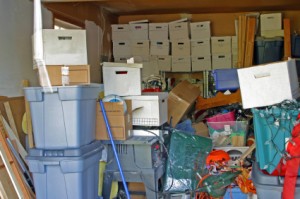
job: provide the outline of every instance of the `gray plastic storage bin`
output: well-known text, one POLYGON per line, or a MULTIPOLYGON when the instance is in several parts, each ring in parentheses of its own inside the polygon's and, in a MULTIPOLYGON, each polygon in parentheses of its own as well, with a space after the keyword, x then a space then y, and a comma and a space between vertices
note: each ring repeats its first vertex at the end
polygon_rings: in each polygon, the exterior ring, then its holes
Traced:
POLYGON ((263 64, 268 63, 279 61, 281 61, 281 60, 283 56, 283 47, 284 43, 283 38, 280 37, 268 38, 257 37, 255 40, 254 45, 254 60, 253 60, 255 65, 263 64))
POLYGON ((53 87, 54 93, 48 93, 44 92, 42 87, 32 87, 24 88, 26 98, 30 104, 35 144, 37 148, 49 149, 72 148, 77 148, 83 145, 88 144, 95 139, 96 105, 96 100, 100 92, 103 91, 103 85, 97 84, 90 84, 92 85, 64 86, 53 87))
MULTIPOLYGON (((260 170, 258 165, 256 162, 253 164, 252 171, 252 179, 254 184, 256 188, 258 199, 281 199, 282 197, 283 185, 284 181, 284 177, 277 176, 273 176, 265 174, 260 170)), ((300 179, 298 178, 296 183, 295 198, 300 198, 300 179)))
MULTIPOLYGON (((54 157, 32 156, 27 156, 27 158, 29 169, 33 176, 34 185, 37 199, 94 199, 98 197, 98 186, 99 164, 103 147, 102 145, 97 145, 99 146, 80 156, 66 157, 54 157)), ((73 154, 83 153, 78 151, 81 149, 76 149, 73 154)))

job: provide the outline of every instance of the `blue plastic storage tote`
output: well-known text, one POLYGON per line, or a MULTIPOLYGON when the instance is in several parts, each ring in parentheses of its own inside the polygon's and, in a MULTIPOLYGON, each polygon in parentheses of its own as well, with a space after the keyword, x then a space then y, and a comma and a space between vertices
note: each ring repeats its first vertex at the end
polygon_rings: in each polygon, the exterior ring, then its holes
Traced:
POLYGON ((216 90, 220 91, 233 90, 237 90, 239 87, 239 82, 238 78, 237 69, 215 69, 217 70, 213 70, 212 73, 214 78, 216 90))

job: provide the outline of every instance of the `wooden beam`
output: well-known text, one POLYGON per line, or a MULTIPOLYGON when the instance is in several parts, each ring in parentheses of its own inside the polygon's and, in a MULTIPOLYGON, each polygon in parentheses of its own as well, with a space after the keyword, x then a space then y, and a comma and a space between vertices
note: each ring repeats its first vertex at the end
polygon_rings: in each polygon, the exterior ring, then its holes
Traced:
POLYGON ((245 52, 245 56, 244 67, 249 67, 253 65, 253 61, 254 45, 255 34, 256 26, 256 18, 254 17, 248 17, 247 24, 246 44, 245 52))
POLYGON ((13 132, 18 140, 20 140, 19 135, 17 131, 16 125, 14 120, 11 108, 9 102, 4 102, 4 105, 8 119, 9 124, 13 132))
POLYGON ((288 60, 289 56, 291 58, 292 54, 291 56, 291 28, 290 19, 288 18, 284 18, 283 22, 284 26, 284 60, 288 60))

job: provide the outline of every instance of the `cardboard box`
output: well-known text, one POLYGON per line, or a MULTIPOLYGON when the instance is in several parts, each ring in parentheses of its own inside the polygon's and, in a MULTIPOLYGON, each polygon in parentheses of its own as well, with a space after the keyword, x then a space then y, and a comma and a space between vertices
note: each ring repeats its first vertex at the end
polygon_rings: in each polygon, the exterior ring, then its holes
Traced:
POLYGON ((156 56, 150 56, 150 59, 147 61, 142 62, 143 66, 141 73, 142 71, 142 80, 144 81, 148 81, 146 80, 150 77, 148 76, 155 75, 159 75, 159 72, 157 60, 156 56))
POLYGON ((223 37, 211 37, 211 48, 212 54, 220 54, 231 53, 231 36, 225 36, 223 37))
POLYGON ((131 23, 130 25, 129 23, 130 31, 130 40, 148 40, 149 38, 149 30, 148 30, 149 28, 148 23, 131 23))
POLYGON ((170 55, 170 44, 169 40, 161 40, 157 41, 151 41, 150 50, 150 54, 153 55, 170 55))
POLYGON ((199 39, 210 38, 211 36, 211 34, 210 21, 206 21, 202 22, 194 22, 190 24, 191 32, 191 39, 199 39))
POLYGON ((280 13, 271 13, 267 14, 261 14, 260 17, 260 29, 261 31, 270 30, 281 30, 282 28, 282 14, 280 13))
POLYGON ((47 69, 50 80, 51 85, 54 86, 70 85, 89 84, 90 82, 90 66, 88 65, 71 65, 67 66, 59 65, 47 65, 46 68, 47 69), (66 67, 67 68, 62 68, 62 67, 66 67))
POLYGON ((169 94, 168 99, 168 123, 172 125, 172 127, 175 127, 176 125, 188 111, 194 103, 197 98, 200 94, 200 91, 198 87, 192 84, 185 80, 181 82, 174 87, 169 94))
POLYGON ((102 67, 103 73, 104 90, 105 96, 112 94, 118 95, 120 96, 137 95, 141 95, 141 72, 142 64, 128 64, 122 63, 104 62, 102 67))
POLYGON ((171 40, 172 55, 175 56, 190 56, 191 52, 191 45, 190 40, 173 40, 172 42, 171 40))
MULTIPOLYGON (((132 119, 131 121, 132 114, 131 110, 132 105, 130 100, 126 100, 127 111, 125 114, 124 109, 124 104, 121 102, 104 102, 104 105, 107 117, 111 130, 114 140, 126 140, 131 136, 130 134, 132 127, 132 119)), ((109 140, 109 138, 101 108, 99 104, 100 103, 97 103, 96 122, 96 139, 99 140, 109 140)))
POLYGON ((258 107, 267 106, 282 102, 283 100, 290 99, 295 99, 300 96, 299 91, 299 86, 296 68, 295 60, 286 61, 273 63, 247 68, 242 69, 238 69, 238 75, 241 93, 243 106, 244 109, 258 107))
POLYGON ((131 54, 134 56, 149 56, 150 52, 150 45, 149 40, 134 40, 136 41, 132 41, 130 42, 131 50, 131 54))
POLYGON ((125 41, 113 41, 113 56, 120 57, 128 57, 132 56, 131 49, 130 41, 126 40, 128 41, 123 40, 125 41))
POLYGON ((149 26, 149 39, 152 40, 159 41, 164 40, 168 40, 169 30, 168 23, 150 23, 149 26))
POLYGON ((119 63, 127 63, 127 59, 131 58, 129 57, 124 56, 118 57, 119 56, 114 56, 114 62, 119 63))
POLYGON ((200 123, 193 123, 192 126, 195 130, 195 135, 203 136, 205 137, 209 137, 209 130, 206 124, 202 122, 198 122, 200 123))
POLYGON ((172 65, 172 57, 170 56, 157 56, 158 69, 161 71, 171 71, 172 65))
POLYGON ((265 38, 269 38, 280 37, 284 37, 284 30, 282 29, 280 30, 265 30, 261 31, 261 36, 265 38))
POLYGON ((44 60, 46 65, 88 65, 87 57, 86 30, 63 30, 49 29, 45 29, 33 35, 35 37, 42 37, 43 41, 44 60))
POLYGON ((211 70, 211 55, 208 55, 204 56, 194 56, 190 59, 192 59, 192 71, 198 71, 211 70))
POLYGON ((169 23, 169 33, 171 42, 173 40, 189 39, 189 30, 190 30, 189 26, 189 22, 180 22, 178 23, 169 23))
POLYGON ((113 24, 111 25, 112 29, 112 40, 129 40, 130 31, 129 28, 129 24, 113 24))
POLYGON ((207 38, 205 39, 191 40, 191 54, 192 56, 196 56, 211 55, 211 47, 210 38, 207 38))
POLYGON ((230 53, 228 54, 213 54, 212 57, 212 69, 219 69, 232 68, 231 54, 230 53))
POLYGON ((175 72, 190 72, 191 70, 191 57, 189 56, 172 56, 172 71, 175 72))
POLYGON ((167 122, 168 118, 167 112, 168 108, 167 100, 168 94, 167 92, 156 92, 154 93, 144 93, 140 96, 131 96, 123 97, 124 99, 133 101, 132 102, 132 125, 141 126, 160 126, 167 122))

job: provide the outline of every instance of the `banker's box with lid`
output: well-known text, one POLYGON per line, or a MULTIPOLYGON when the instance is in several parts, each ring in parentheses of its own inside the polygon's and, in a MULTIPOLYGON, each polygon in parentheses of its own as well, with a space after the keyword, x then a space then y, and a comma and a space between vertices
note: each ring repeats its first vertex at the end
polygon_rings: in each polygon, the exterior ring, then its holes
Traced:
POLYGON ((53 93, 44 92, 42 87, 32 87, 24 88, 26 98, 30 104, 35 144, 37 148, 55 149, 64 148, 77 148, 83 145, 88 144, 95 139, 96 113, 96 100, 100 92, 103 91, 103 85, 97 84, 89 84, 91 85, 61 86, 53 87, 53 93))
POLYGON ((103 65, 103 74, 104 90, 105 96, 112 94, 122 96, 137 95, 141 95, 141 69, 143 65, 144 64, 132 64, 120 63, 104 62, 103 65))
POLYGON ((29 169, 32 174, 35 188, 36 198, 39 199, 69 198, 76 199, 95 199, 98 195, 98 177, 99 167, 98 169, 99 162, 103 148, 103 146, 99 140, 79 148, 73 149, 51 150, 43 150, 33 149, 33 151, 29 150, 29 154, 26 158, 28 162, 29 169))

